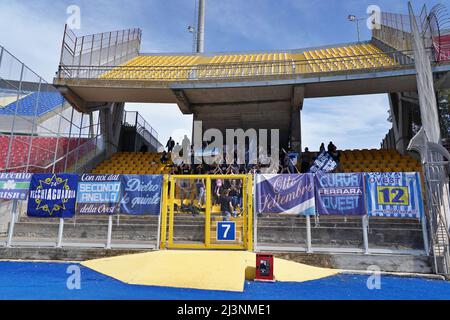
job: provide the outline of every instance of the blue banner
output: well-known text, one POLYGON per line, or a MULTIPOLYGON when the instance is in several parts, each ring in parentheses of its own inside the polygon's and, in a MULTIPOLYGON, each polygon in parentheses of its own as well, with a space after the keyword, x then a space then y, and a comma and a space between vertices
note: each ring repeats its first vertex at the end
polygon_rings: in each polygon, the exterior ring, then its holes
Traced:
POLYGON ((361 173, 340 173, 338 174, 316 174, 315 179, 317 213, 320 215, 366 215, 364 188, 364 175, 361 173))
POLYGON ((0 200, 26 200, 28 195, 32 173, 0 173, 0 200))
POLYGON ((110 174, 83 174, 79 176, 77 198, 77 213, 81 214, 104 215, 104 214, 109 215, 118 213, 118 205, 120 200, 121 188, 120 175, 110 174))
POLYGON ((337 167, 337 163, 328 152, 324 151, 320 153, 314 161, 309 171, 309 173, 328 173, 334 171, 337 167))
POLYGON ((159 215, 161 210, 161 203, 163 175, 122 175, 123 193, 123 197, 120 203, 120 212, 124 214, 137 215, 159 215))
POLYGON ((73 217, 75 213, 76 197, 78 176, 75 174, 34 174, 31 179, 27 214, 31 217, 36 217, 67 218, 73 217))
POLYGON ((314 179, 312 174, 285 174, 281 175, 256 175, 257 182, 256 189, 256 204, 258 213, 263 214, 268 214, 272 213, 281 214, 304 215, 315 215, 315 209, 314 179))
POLYGON ((365 173, 368 208, 368 212, 369 216, 395 217, 403 217, 416 218, 420 219, 423 215, 423 203, 419 173, 365 173))

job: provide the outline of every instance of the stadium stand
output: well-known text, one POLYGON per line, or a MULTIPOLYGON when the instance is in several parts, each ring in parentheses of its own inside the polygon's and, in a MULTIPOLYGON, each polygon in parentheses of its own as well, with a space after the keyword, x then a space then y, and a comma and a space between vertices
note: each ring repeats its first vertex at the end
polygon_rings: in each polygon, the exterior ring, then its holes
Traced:
POLYGON ((3 109, 0 105, 0 115, 13 115, 17 112, 18 115, 23 116, 35 116, 35 115, 39 117, 61 106, 64 102, 64 98, 57 92, 33 92, 18 100, 8 104, 3 109), (36 111, 36 106, 38 106, 36 111))
POLYGON ((313 72, 330 72, 363 69, 381 68, 395 66, 396 62, 381 50, 372 44, 362 44, 360 45, 356 45, 308 51, 304 53, 305 56, 313 72))
MULTIPOLYGON (((398 151, 391 149, 371 150, 365 149, 363 150, 345 150, 340 152, 341 156, 337 172, 347 173, 354 172, 422 172, 422 167, 419 161, 408 155, 401 155, 398 151)), ((119 174, 166 174, 171 173, 171 169, 173 164, 170 160, 166 163, 162 163, 160 160, 162 153, 134 153, 124 152, 114 154, 111 158, 105 161, 95 168, 91 173, 102 174, 106 174, 110 173, 119 174)), ((297 165, 300 172, 300 160, 297 165)), ((314 158, 318 153, 311 153, 314 158)))
POLYGON ((109 159, 103 162, 92 171, 92 173, 97 174, 166 174, 170 173, 170 167, 173 163, 169 160, 165 165, 160 160, 161 154, 157 153, 142 153, 123 152, 115 154, 109 159))
MULTIPOLYGON (((11 154, 8 167, 16 171, 27 166, 28 162, 30 165, 29 172, 45 172, 45 167, 54 162, 55 156, 55 150, 57 150, 56 155, 57 160, 69 152, 74 150, 79 146, 85 145, 89 139, 81 138, 82 139, 74 138, 69 139, 65 137, 59 138, 49 137, 14 136, 11 148, 11 154), (31 145, 30 156, 28 153, 31 145), (28 156, 30 157, 29 163, 28 156)), ((10 136, 0 136, 0 152, 7 156, 10 142, 10 136)), ((6 156, 0 158, 0 170, 4 170, 8 160, 6 156)), ((80 148, 79 157, 83 156, 93 148, 80 148)), ((68 167, 76 161, 76 155, 69 155, 68 163, 68 167)), ((55 169, 56 173, 64 170, 64 163, 60 163, 55 169)))
POLYGON ((348 172, 422 172, 422 167, 420 162, 408 155, 402 155, 394 149, 370 150, 365 150, 356 150, 352 151, 348 150, 341 152, 339 171, 347 173, 348 172))
POLYGON ((211 78, 236 77, 266 75, 277 75, 300 73, 332 72, 350 70, 390 67, 398 65, 390 56, 370 42, 361 44, 312 50, 297 53, 279 52, 275 53, 221 54, 209 56, 192 55, 178 56, 171 55, 165 56, 139 56, 124 64, 100 76, 101 79, 135 80, 155 80, 162 79, 187 80, 192 77, 199 78, 211 78))

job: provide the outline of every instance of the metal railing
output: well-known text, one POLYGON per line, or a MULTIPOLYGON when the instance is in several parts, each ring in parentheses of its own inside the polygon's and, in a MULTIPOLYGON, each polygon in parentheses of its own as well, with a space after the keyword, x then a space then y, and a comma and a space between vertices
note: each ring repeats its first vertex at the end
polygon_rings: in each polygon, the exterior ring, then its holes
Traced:
POLYGON ((114 65, 118 65, 135 57, 139 54, 142 34, 142 30, 136 28, 96 34, 77 37, 73 31, 66 25, 63 38, 61 51, 60 66, 70 65, 75 66, 87 65, 91 66, 114 65))
POLYGON ((191 66, 182 65, 178 66, 95 66, 83 65, 61 66, 57 76, 61 79, 69 78, 84 79, 127 80, 181 81, 238 78, 307 75, 313 75, 323 73, 355 72, 394 69, 413 66, 412 51, 393 51, 389 52, 341 57, 320 58, 303 60, 290 60, 259 62, 249 62, 212 64, 202 64, 191 66))
POLYGON ((0 120, 0 136, 2 140, 0 162, 0 171, 48 172, 67 170, 72 164, 84 161, 89 153, 88 146, 94 144, 98 154, 101 144, 92 142, 98 140, 100 127, 99 122, 98 111, 90 115, 81 113, 72 108, 54 87, 30 69, 7 50, 0 46, 0 106, 4 106, 0 120), (49 143, 45 145, 45 138, 50 138, 49 143), (80 159, 74 157, 80 154, 80 159))
POLYGON ((136 127, 137 132, 153 146, 157 151, 161 147, 163 147, 159 140, 159 136, 157 131, 136 111, 124 111, 123 120, 123 125, 129 126, 136 127))

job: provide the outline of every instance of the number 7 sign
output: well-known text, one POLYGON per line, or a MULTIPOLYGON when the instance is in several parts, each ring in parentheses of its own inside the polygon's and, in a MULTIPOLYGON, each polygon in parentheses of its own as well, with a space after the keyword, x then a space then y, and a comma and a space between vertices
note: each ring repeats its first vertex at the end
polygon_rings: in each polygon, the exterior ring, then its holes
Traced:
POLYGON ((236 226, 235 222, 228 222, 230 221, 225 222, 221 221, 223 222, 217 222, 217 237, 216 237, 218 241, 236 241, 236 226))

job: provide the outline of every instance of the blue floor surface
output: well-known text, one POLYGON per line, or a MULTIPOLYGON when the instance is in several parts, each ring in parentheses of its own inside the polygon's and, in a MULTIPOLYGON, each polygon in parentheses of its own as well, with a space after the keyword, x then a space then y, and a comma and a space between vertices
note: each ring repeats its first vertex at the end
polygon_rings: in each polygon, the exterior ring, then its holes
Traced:
POLYGON ((126 300, 166 300, 170 299, 195 300, 334 300, 351 300, 355 299, 374 300, 385 299, 389 300, 408 299, 418 300, 429 299, 450 300, 450 282, 417 278, 407 278, 387 276, 381 276, 381 290, 368 290, 367 285, 368 276, 356 275, 340 275, 303 283, 268 283, 246 282, 244 293, 226 292, 129 285, 116 280, 79 265, 81 272, 81 290, 68 290, 67 285, 67 280, 69 276, 66 269, 73 264, 49 263, 30 263, 0 262, 0 300, 126 300))

